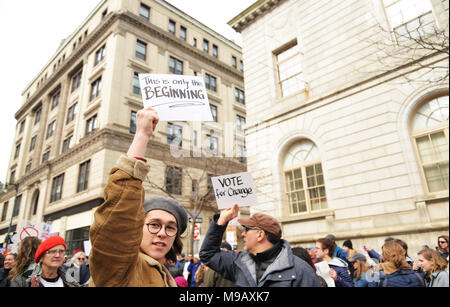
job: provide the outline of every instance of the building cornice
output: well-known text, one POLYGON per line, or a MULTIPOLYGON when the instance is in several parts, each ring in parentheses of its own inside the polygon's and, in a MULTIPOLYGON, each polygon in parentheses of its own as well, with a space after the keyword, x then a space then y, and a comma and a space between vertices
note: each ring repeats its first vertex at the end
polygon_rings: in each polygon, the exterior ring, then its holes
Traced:
POLYGON ((270 11, 276 7, 280 4, 286 0, 259 0, 232 19, 227 23, 229 25, 236 31, 240 33, 247 27, 255 21, 264 14, 270 11))

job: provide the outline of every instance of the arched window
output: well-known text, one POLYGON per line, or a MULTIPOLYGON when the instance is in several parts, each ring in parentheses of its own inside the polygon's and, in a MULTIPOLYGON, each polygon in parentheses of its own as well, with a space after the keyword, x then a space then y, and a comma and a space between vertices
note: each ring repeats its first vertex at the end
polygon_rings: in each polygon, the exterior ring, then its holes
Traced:
POLYGON ((448 190, 449 180, 449 96, 447 95, 430 100, 420 107, 414 115, 412 122, 412 136, 414 140, 419 159, 420 164, 425 181, 427 184, 427 189, 429 193, 448 190))
POLYGON ((309 212, 328 208, 322 168, 319 150, 315 144, 308 140, 302 140, 292 145, 288 150, 285 156, 283 165, 285 194, 285 199, 289 207, 289 215, 309 212))

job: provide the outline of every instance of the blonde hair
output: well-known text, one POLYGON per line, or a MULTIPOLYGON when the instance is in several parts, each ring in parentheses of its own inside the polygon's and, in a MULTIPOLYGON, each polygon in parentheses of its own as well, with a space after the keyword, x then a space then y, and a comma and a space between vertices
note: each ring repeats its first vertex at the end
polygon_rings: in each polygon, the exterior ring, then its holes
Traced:
POLYGON ((385 243, 382 248, 382 255, 385 261, 390 262, 397 268, 399 268, 404 267, 406 263, 404 253, 405 251, 401 245, 393 240, 392 240, 385 243))
POLYGON ((355 279, 360 279, 363 274, 363 273, 367 272, 370 268, 366 261, 356 260, 355 262, 356 266, 354 266, 355 268, 355 279))
POLYGON ((430 275, 437 271, 441 271, 446 269, 448 265, 446 261, 440 256, 438 252, 429 248, 425 248, 418 252, 418 255, 422 255, 425 259, 432 262, 432 266, 431 270, 428 274, 430 275))

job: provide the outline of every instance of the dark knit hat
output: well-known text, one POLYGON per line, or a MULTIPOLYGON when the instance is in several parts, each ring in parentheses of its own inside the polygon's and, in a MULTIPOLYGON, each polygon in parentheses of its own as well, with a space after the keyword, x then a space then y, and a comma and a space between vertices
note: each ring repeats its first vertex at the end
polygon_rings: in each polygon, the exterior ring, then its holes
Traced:
POLYGON ((349 248, 349 249, 353 249, 353 248, 351 240, 347 240, 343 242, 343 246, 345 246, 349 248))
POLYGON ((58 245, 63 245, 66 250, 66 245, 65 241, 62 237, 56 236, 51 236, 53 237, 49 237, 40 244, 35 254, 35 258, 34 259, 36 263, 38 263, 43 254, 48 250, 58 245))
POLYGON ((188 217, 185 208, 176 200, 170 198, 166 198, 161 196, 154 196, 145 200, 143 206, 146 213, 152 210, 162 210, 167 212, 173 215, 177 222, 178 229, 180 234, 184 233, 187 227, 188 217))

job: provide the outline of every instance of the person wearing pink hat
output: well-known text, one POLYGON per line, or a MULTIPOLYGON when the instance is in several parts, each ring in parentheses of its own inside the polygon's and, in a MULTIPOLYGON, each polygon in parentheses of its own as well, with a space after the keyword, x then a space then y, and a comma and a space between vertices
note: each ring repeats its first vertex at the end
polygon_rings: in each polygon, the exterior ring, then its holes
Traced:
POLYGON ((34 261, 38 264, 29 276, 24 275, 17 279, 17 283, 13 286, 18 287, 79 287, 78 283, 73 279, 66 277, 65 271, 61 270, 64 263, 64 256, 66 252, 66 244, 63 238, 58 236, 54 236, 48 238, 40 244, 35 254, 34 261))

